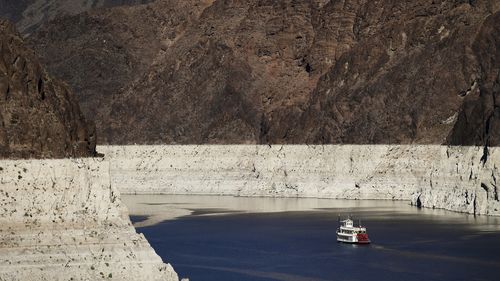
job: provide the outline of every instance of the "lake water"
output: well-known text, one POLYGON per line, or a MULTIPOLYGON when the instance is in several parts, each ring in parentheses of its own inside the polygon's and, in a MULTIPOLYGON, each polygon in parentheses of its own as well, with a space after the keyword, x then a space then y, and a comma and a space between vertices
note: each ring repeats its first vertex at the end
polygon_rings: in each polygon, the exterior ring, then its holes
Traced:
POLYGON ((124 201, 129 207, 132 220, 163 259, 172 264, 181 277, 189 277, 191 281, 230 281, 264 281, 275 280, 298 281, 353 280, 498 280, 500 273, 500 219, 493 217, 477 217, 438 210, 418 209, 405 202, 304 199, 243 198, 202 196, 156 196, 125 196, 124 201), (339 215, 344 216, 349 214, 362 220, 362 224, 367 227, 372 244, 360 246, 337 243, 335 232, 339 215))

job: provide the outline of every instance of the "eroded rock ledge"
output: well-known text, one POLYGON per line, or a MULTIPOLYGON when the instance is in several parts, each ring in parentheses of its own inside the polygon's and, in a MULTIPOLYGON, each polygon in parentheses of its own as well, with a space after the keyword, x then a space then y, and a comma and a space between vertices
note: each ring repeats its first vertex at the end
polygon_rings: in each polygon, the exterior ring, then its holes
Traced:
POLYGON ((149 280, 178 281, 177 275, 169 264, 164 264, 161 259, 154 251, 142 234, 137 234, 130 222, 126 208, 121 203, 119 194, 113 185, 110 185, 109 163, 97 159, 59 160, 0 160, 0 280, 149 280))
POLYGON ((418 206, 444 209, 475 214, 500 215, 499 187, 500 175, 500 149, 492 148, 486 151, 483 147, 453 147, 434 145, 326 145, 322 146, 288 145, 261 146, 251 145, 188 145, 184 146, 103 146, 99 147, 111 164, 110 172, 112 185, 118 188, 122 193, 135 194, 153 193, 174 194, 201 194, 247 196, 268 196, 407 200, 418 206))

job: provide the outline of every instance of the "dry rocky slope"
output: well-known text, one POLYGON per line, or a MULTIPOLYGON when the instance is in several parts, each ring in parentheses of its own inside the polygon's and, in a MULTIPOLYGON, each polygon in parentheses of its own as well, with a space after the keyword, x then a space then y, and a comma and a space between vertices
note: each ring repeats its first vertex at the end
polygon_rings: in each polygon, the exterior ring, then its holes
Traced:
POLYGON ((93 123, 87 122, 80 111, 77 100, 67 85, 56 79, 52 79, 41 65, 33 51, 25 47, 23 40, 10 23, 0 20, 0 158, 9 157, 23 158, 32 157, 49 157, 56 158, 93 156, 95 152, 96 137, 93 123))
POLYGON ((67 80, 78 93, 85 115, 96 116, 101 142, 118 144, 139 143, 335 143, 448 144, 494 146, 500 145, 499 13, 500 3, 496 0, 442 0, 396 0, 378 1, 356 0, 279 0, 271 1, 249 0, 158 0, 149 4, 93 11, 52 21, 30 37, 31 44, 43 57, 52 73, 67 80))

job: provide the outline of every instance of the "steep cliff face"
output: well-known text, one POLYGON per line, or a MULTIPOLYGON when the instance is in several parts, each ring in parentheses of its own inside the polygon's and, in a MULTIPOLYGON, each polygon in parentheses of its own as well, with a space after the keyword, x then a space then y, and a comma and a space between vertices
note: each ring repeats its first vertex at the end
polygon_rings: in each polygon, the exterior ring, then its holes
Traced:
POLYGON ((66 84, 51 78, 40 64, 34 52, 24 46, 23 40, 11 24, 5 21, 0 21, 0 158, 7 157, 15 158, 36 157, 47 157, 52 158, 93 156, 95 152, 96 137, 94 124, 86 121, 80 111, 76 98, 66 84))
POLYGON ((498 180, 500 176, 500 150, 496 147, 490 149, 488 160, 483 162, 483 147, 451 147, 434 145, 227 145, 172 145, 166 146, 100 146, 99 150, 104 152, 110 163, 111 184, 119 188, 122 193, 135 194, 196 194, 271 197, 299 197, 365 199, 406 200, 419 207, 438 208, 468 213, 500 216, 500 201, 498 180))
MULTIPOLYGON (((327 58, 336 56, 337 49, 344 50, 353 37, 342 29, 348 29, 352 18, 344 21, 329 20, 327 24, 322 24, 319 19, 320 7, 324 8, 323 17, 334 15, 339 19, 343 16, 341 4, 321 5, 315 1, 170 1, 156 1, 147 7, 122 8, 65 19, 61 22, 53 22, 32 37, 34 47, 47 54, 46 59, 54 73, 60 74, 78 89, 85 89, 86 85, 66 75, 70 69, 74 71, 95 72, 95 68, 84 65, 78 68, 70 68, 67 61, 51 62, 51 53, 67 54, 77 60, 81 57, 75 49, 83 47, 86 52, 94 43, 92 35, 95 29, 91 26, 78 32, 64 32, 65 28, 76 25, 84 19, 100 22, 100 26, 104 26, 99 33, 113 39, 111 45, 124 46, 126 60, 131 62, 129 68, 133 75, 121 78, 120 73, 114 76, 115 86, 108 92, 106 85, 107 73, 87 84, 104 86, 105 95, 101 95, 103 104, 109 104, 109 108, 98 107, 88 99, 84 90, 80 100, 85 108, 97 108, 97 122, 108 142, 123 143, 135 142, 200 143, 246 143, 265 142, 273 130, 286 131, 300 116, 301 109, 321 74, 333 62, 327 58), (145 18, 155 20, 144 25, 141 33, 130 32, 138 26, 136 14, 148 14, 145 18), (122 37, 127 38, 129 42, 148 42, 129 48, 122 37), (315 37, 315 28, 321 29, 321 36, 315 37), (119 11, 125 16, 119 17, 112 14, 119 11), (74 34, 69 41, 64 34, 74 34), (152 57, 141 54, 145 49, 152 57), (182 11, 190 11, 185 17, 182 11), (340 32, 340 38, 333 36, 340 32), (337 41, 343 41, 338 48, 337 41), (113 30, 101 32, 105 28, 113 30)), ((99 53, 109 47, 95 46, 92 51, 99 53)), ((105 59, 103 65, 105 69, 118 60, 109 61, 105 59)))
MULTIPOLYGON (((499 74, 497 58, 500 54, 500 46, 496 37, 498 33, 497 27, 491 26, 498 15, 494 2, 480 1, 469 3, 459 1, 421 2, 417 1, 371 2, 361 16, 370 20, 359 31, 357 44, 343 55, 320 81, 310 100, 309 107, 296 134, 298 139, 306 138, 306 142, 325 143, 445 143, 461 145, 486 144, 487 127, 489 118, 494 110, 492 101, 493 92, 498 92, 495 82, 499 74), (373 18, 379 18, 378 22, 370 23, 373 18)), ((499 145, 498 132, 490 131, 490 144, 499 145)))
POLYGON ((483 143, 487 145, 500 145, 500 24, 500 11, 486 18, 472 45, 472 50, 477 60, 478 66, 478 80, 474 81, 471 87, 476 92, 466 97, 454 128, 448 139, 451 144, 464 144, 483 143))
POLYGON ((316 0, 296 1, 220 0, 188 1, 164 0, 145 5, 92 12, 53 21, 31 37, 31 44, 42 54, 52 73, 66 79, 79 92, 85 113, 96 117, 103 142, 112 143, 431 143, 498 145, 497 106, 492 97, 498 94, 498 45, 496 20, 500 4, 494 0, 476 1, 455 0, 439 1, 413 1, 316 0))
POLYGON ((144 3, 151 2, 151 0, 14 0, 0 0, 0 18, 8 19, 16 23, 18 29, 21 33, 26 34, 36 31, 40 26, 56 17, 66 15, 73 15, 92 9, 103 7, 110 7, 124 5, 142 4, 144 3))
MULTIPOLYGON (((151 66, 157 53, 166 48, 177 35, 185 31, 187 24, 197 17, 206 4, 197 0, 190 1, 163 1, 151 6, 118 7, 113 9, 80 14, 79 16, 58 18, 31 38, 31 44, 38 52, 49 66, 50 71, 69 83, 77 93, 83 111, 86 115, 96 119, 99 136, 109 139, 112 122, 108 116, 114 101, 125 87, 135 84, 137 80, 145 74, 151 66)), ((129 120, 155 110, 158 106, 152 106, 149 110, 145 110, 145 103, 151 101, 157 105, 158 100, 141 93, 134 97, 141 102, 135 107, 130 104, 127 108, 127 114, 116 118, 123 129, 129 124, 129 120)), ((125 130, 139 133, 139 124, 135 125, 125 130)), ((165 116, 164 112, 158 116, 165 116)), ((161 131, 158 127, 155 132, 161 131)))
POLYGON ((127 210, 120 200, 119 192, 110 184, 109 163, 93 158, 84 159, 0 160, 0 179, 1 183, 0 196, 0 225, 0 280, 22 281, 27 280, 55 281, 72 280, 82 280, 178 281, 178 276, 169 264, 164 264, 160 257, 156 254, 142 234, 137 234, 129 219, 127 210))

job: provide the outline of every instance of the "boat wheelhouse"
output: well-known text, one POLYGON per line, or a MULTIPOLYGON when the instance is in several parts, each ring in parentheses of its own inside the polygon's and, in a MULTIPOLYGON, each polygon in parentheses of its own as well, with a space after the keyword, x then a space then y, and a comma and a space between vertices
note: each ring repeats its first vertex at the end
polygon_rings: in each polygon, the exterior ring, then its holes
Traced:
POLYGON ((340 242, 355 244, 368 244, 371 242, 369 238, 365 227, 362 227, 360 223, 358 226, 354 226, 354 221, 349 218, 344 220, 340 221, 340 225, 336 232, 337 236, 337 241, 340 242))

